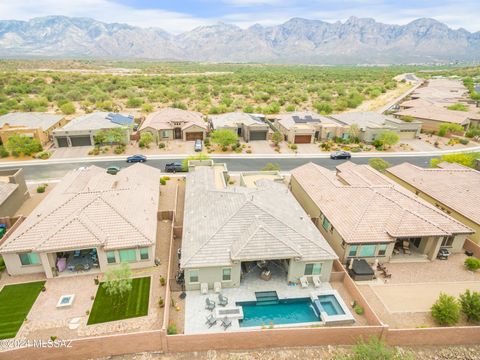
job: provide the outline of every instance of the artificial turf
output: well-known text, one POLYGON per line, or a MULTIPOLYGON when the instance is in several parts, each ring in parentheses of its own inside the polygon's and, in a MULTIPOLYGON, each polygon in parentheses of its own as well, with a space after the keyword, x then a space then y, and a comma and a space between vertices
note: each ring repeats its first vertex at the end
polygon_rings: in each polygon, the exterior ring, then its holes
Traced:
POLYGON ((98 288, 94 303, 87 323, 88 325, 113 321, 148 315, 148 313, 150 286, 151 278, 147 277, 132 279, 132 290, 122 297, 114 297, 107 294, 101 282, 98 288))
POLYGON ((41 281, 37 282, 10 285, 6 285, 0 292, 0 339, 6 339, 15 337, 17 333, 27 316, 45 283, 45 281, 41 281))

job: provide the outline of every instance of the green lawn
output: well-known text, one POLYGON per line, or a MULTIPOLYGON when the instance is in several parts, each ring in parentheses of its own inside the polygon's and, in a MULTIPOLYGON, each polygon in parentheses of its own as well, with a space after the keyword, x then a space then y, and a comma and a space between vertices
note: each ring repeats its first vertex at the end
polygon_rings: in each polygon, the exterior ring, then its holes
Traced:
POLYGON ((0 293, 0 339, 6 339, 15 337, 17 333, 27 316, 30 310, 37 298, 41 290, 45 283, 44 281, 10 285, 5 286, 0 293))
POLYGON ((88 325, 137 317, 147 315, 148 313, 150 286, 151 277, 144 277, 132 279, 132 291, 127 294, 122 298, 113 298, 107 294, 101 283, 98 288, 94 303, 88 320, 88 325))

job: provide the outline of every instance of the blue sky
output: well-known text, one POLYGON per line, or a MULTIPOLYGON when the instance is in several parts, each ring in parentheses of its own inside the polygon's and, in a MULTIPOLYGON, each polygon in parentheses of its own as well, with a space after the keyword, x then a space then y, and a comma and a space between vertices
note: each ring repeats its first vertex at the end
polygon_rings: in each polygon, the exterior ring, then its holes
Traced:
POLYGON ((118 22, 145 27, 159 27, 174 33, 191 30, 195 27, 222 22, 232 23, 244 28, 254 24, 271 25, 281 23, 293 17, 301 17, 331 22, 344 21, 351 16, 362 17, 371 17, 381 22, 403 24, 421 17, 431 17, 443 22, 454 28, 463 27, 470 31, 480 31, 480 0, 416 0, 393 1, 369 0, 168 0, 0 0, 0 18, 26 20, 36 16, 58 15, 90 17, 107 22, 118 22))

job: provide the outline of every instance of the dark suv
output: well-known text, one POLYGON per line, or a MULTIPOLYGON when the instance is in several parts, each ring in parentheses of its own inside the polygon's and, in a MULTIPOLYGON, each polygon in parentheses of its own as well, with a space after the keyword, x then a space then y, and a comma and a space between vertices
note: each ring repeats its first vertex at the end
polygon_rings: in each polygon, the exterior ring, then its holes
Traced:
POLYGON ((167 163, 165 166, 164 171, 167 172, 172 173, 179 172, 183 172, 184 170, 182 164, 177 162, 175 163, 167 163))
POLYGON ((349 159, 351 158, 351 154, 349 152, 345 151, 337 151, 333 153, 330 156, 331 159, 349 159))
POLYGON ((127 163, 145 162, 147 160, 146 156, 138 154, 136 155, 134 155, 127 157, 127 163))

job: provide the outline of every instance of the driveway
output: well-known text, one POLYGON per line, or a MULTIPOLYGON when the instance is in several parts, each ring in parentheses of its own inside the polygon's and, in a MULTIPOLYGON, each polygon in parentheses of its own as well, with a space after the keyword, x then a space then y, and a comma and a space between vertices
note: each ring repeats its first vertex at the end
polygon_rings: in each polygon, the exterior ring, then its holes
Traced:
POLYGON ((480 291, 480 282, 471 281, 471 282, 466 281, 464 282, 423 283, 409 284, 370 285, 372 289, 386 308, 391 313, 414 312, 429 312, 431 307, 442 292, 457 297, 468 289, 476 291, 480 291))
POLYGON ((55 149, 51 157, 53 159, 75 158, 88 156, 88 152, 94 148, 91 146, 76 146, 74 147, 67 147, 59 148, 55 149))

